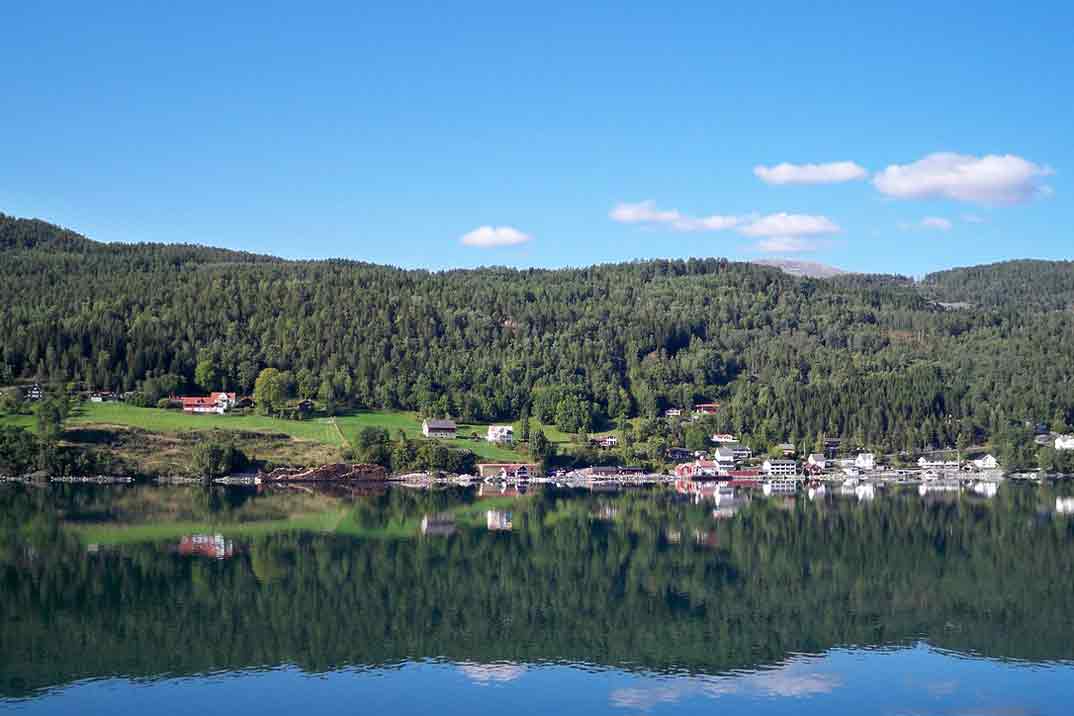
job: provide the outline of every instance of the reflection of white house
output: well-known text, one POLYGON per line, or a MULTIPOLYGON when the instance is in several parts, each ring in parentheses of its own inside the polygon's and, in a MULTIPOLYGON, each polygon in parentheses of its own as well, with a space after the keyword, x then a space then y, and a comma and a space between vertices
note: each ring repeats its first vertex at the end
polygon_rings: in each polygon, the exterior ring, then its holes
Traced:
POLYGON ((855 459, 854 466, 859 470, 870 471, 875 469, 876 463, 874 454, 870 453, 859 453, 855 459))
POLYGON ((454 516, 450 514, 439 514, 435 515, 424 515, 421 524, 421 531, 422 535, 431 536, 449 536, 455 533, 456 529, 455 520, 454 516))
POLYGON ((999 468, 999 464, 995 457, 989 454, 973 460, 974 467, 980 470, 991 470, 999 468))
POLYGON ((1074 435, 1059 435, 1055 441, 1055 450, 1074 450, 1074 435))
POLYGON ((509 531, 513 529, 512 514, 510 511, 496 510, 487 510, 487 529, 490 531, 509 531))
POLYGON ((1056 497, 1056 505, 1055 509, 1057 513, 1065 515, 1074 514, 1074 497, 1056 497))
POLYGON ((959 470, 959 461, 930 460, 922 456, 918 461, 918 464, 920 468, 928 470, 959 470))
POLYGON ((793 460, 770 460, 763 462, 762 471, 766 474, 772 476, 793 476, 797 474, 797 463, 793 460))
POLYGON ((489 425, 487 433, 487 441, 491 443, 513 443, 513 426, 507 425, 489 425))

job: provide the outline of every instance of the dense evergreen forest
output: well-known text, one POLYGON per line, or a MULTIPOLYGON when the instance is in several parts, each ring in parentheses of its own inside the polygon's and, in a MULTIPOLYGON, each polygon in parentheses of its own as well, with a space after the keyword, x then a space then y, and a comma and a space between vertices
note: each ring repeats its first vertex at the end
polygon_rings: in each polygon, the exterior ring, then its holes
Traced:
POLYGON ((767 267, 718 259, 658 260, 556 270, 490 268, 432 273, 342 260, 294 261, 190 245, 100 244, 46 222, 0 217, 0 385, 15 381, 82 382, 93 388, 140 391, 154 399, 174 390, 228 389, 248 393, 263 368, 279 368, 297 396, 315 398, 335 409, 362 407, 412 409, 470 420, 507 420, 528 412, 586 432, 632 416, 656 417, 666 408, 721 401, 720 427, 757 437, 811 445, 821 435, 851 437, 860 444, 898 451, 973 442, 1032 422, 1063 430, 1074 418, 1074 263, 1018 262, 942 272, 919 282, 896 276, 851 275, 804 280, 767 267))
MULTIPOLYGON (((312 673, 348 665, 392 668, 404 660, 442 657, 463 662, 568 662, 651 671, 716 673, 778 662, 795 653, 824 651, 840 645, 898 646, 924 639, 936 647, 989 657, 1047 661, 1074 658, 1069 632, 1074 605, 1074 581, 1069 558, 1074 532, 1070 519, 1042 515, 1041 508, 1056 499, 1049 489, 1006 487, 989 503, 964 498, 924 502, 913 492, 861 504, 845 500, 783 504, 756 499, 729 521, 713 521, 710 510, 661 492, 598 497, 547 491, 515 504, 511 534, 464 528, 451 537, 360 538, 287 531, 241 541, 232 560, 190 559, 175 553, 174 542, 145 543, 90 552, 60 520, 94 520, 111 513, 113 492, 16 487, 0 490, 0 619, 0 695, 25 696, 41 688, 99 676, 174 676, 290 663, 312 673)), ((393 490, 352 504, 357 519, 373 528, 445 509, 473 495, 393 490)), ((184 492, 193 510, 220 510, 224 501, 200 490, 184 492)))

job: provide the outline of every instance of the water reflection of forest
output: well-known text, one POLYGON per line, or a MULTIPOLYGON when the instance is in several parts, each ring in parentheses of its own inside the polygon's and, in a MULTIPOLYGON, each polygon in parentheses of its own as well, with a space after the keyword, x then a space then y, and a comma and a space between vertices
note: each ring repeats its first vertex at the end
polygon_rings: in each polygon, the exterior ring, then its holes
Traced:
POLYGON ((611 493, 374 490, 370 493, 311 489, 270 490, 112 487, 0 487, 0 571, 4 627, 0 636, 0 693, 10 696, 91 676, 180 674, 294 663, 312 672, 344 665, 377 665, 433 656, 475 663, 568 661, 633 668, 714 673, 781 661, 792 653, 821 652, 837 645, 899 646, 924 638, 938 647, 991 657, 1045 660, 1073 658, 1074 532, 1063 507, 1071 496, 1061 488, 1005 486, 992 496, 962 491, 799 495, 767 498, 756 493, 697 495, 654 490, 611 493))

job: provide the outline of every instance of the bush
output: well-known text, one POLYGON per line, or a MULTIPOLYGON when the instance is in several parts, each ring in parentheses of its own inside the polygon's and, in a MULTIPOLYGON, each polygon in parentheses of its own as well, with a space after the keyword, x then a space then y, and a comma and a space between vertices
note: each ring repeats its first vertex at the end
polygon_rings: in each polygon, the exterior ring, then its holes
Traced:
POLYGON ((214 437, 196 445, 192 451, 191 462, 192 471, 199 476, 212 478, 226 476, 248 464, 247 457, 229 441, 214 437))

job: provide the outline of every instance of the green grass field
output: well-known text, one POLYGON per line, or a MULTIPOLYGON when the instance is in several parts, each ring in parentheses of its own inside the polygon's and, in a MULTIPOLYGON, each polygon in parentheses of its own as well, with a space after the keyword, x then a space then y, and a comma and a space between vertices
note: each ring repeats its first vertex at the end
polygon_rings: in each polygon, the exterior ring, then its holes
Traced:
POLYGON ((6 415, 0 415, 0 426, 11 426, 24 428, 36 432, 36 421, 33 415, 6 415))
POLYGON ((261 416, 251 416, 203 414, 190 414, 179 411, 154 408, 141 408, 120 403, 82 403, 67 420, 68 425, 106 424, 130 426, 153 432, 176 432, 217 429, 240 431, 282 433, 298 439, 314 441, 335 446, 343 446, 343 440, 339 432, 328 419, 315 419, 304 421, 294 421, 261 416))
MULTIPOLYGON (((416 413, 397 411, 361 411, 335 418, 343 434, 351 444, 355 443, 358 434, 364 427, 377 427, 386 429, 394 441, 400 429, 410 438, 422 438, 421 421, 416 413)), ((454 448, 471 450, 481 459, 497 461, 516 461, 528 459, 523 452, 487 442, 484 439, 489 423, 458 423, 458 435, 467 437, 444 441, 445 445, 454 448), (467 439, 474 432, 481 436, 480 440, 467 439)))
MULTIPOLYGON (((86 403, 77 406, 66 423, 70 427, 92 425, 115 425, 132 427, 155 433, 175 433, 213 429, 285 434, 300 440, 307 440, 338 447, 354 446, 359 431, 366 427, 386 428, 394 441, 401 429, 409 438, 421 439, 421 421, 416 413, 399 411, 361 411, 330 418, 316 418, 304 421, 297 421, 252 415, 189 414, 180 411, 137 407, 121 403, 86 403)), ((529 459, 524 448, 516 449, 486 442, 484 438, 489 423, 458 423, 459 438, 443 441, 448 447, 472 450, 481 460, 514 462, 529 459), (480 436, 479 440, 469 439, 474 432, 480 436)), ((13 425, 34 429, 34 416, 0 416, 0 425, 13 425)), ((571 437, 550 426, 543 426, 546 434, 553 443, 568 443, 571 437)))

